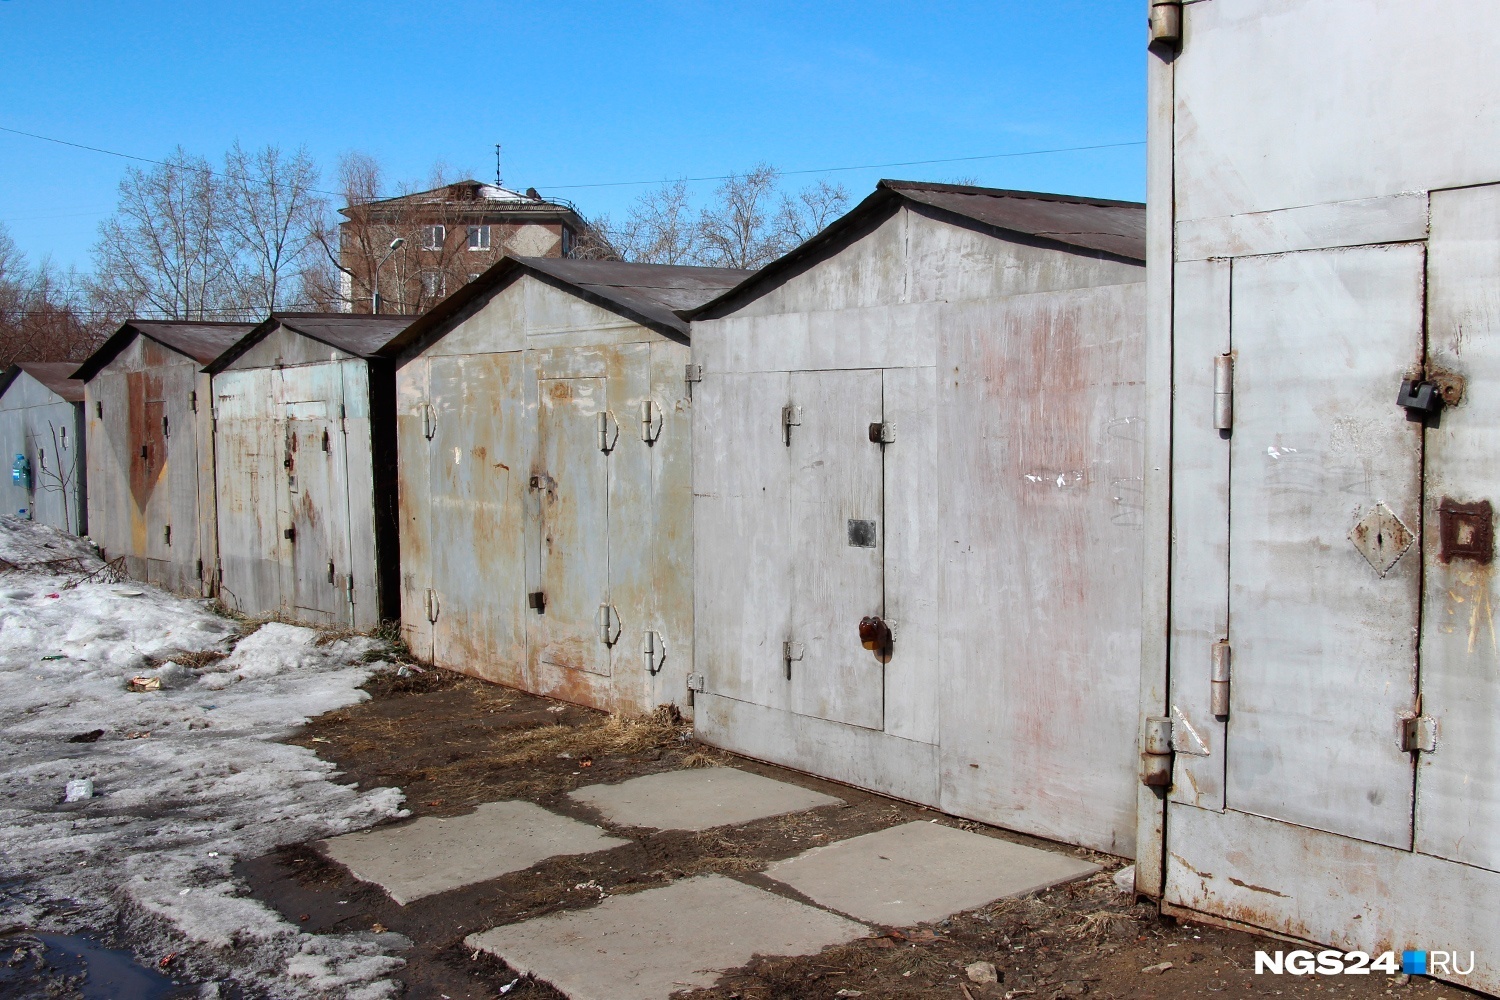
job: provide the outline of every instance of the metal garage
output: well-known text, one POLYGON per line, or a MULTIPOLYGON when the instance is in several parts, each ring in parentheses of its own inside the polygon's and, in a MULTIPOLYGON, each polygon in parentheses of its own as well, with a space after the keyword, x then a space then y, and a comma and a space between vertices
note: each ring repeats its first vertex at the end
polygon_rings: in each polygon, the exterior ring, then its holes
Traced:
POLYGON ((0 512, 27 517, 71 533, 83 534, 87 532, 84 399, 83 384, 71 377, 78 366, 75 362, 19 362, 0 374, 0 454, 11 468, 10 476, 0 476, 0 512))
POLYGON ((343 624, 364 630, 399 617, 393 365, 375 353, 410 322, 410 318, 278 312, 256 327, 205 370, 212 376, 217 456, 217 501, 222 601, 246 614, 279 613, 293 620, 343 624))
POLYGON ((124 557, 130 576, 181 593, 205 596, 213 595, 217 554, 214 534, 213 445, 209 379, 198 371, 251 329, 251 324, 132 320, 122 325, 74 374, 85 386, 85 405, 89 535, 108 558, 124 557))
POLYGON ((1144 207, 1138 204, 937 184, 883 181, 869 198, 818 236, 693 314, 693 364, 702 370, 694 401, 695 654, 701 678, 695 720, 701 738, 726 748, 1007 827, 1124 855, 1134 851, 1141 544, 1140 517, 1144 207))
POLYGON ((522 689, 604 709, 639 713, 665 703, 686 704, 692 662, 692 555, 687 324, 673 311, 698 305, 744 278, 745 271, 541 258, 505 258, 417 322, 385 350, 398 356, 404 630, 413 651, 434 663, 522 689))

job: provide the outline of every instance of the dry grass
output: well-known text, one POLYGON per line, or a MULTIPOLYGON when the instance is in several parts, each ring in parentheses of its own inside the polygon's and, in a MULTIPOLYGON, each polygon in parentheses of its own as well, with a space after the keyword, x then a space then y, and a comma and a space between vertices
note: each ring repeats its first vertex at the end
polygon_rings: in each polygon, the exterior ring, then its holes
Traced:
POLYGON ((659 712, 649 716, 631 717, 619 715, 603 715, 570 725, 550 725, 498 734, 485 756, 484 762, 492 768, 512 767, 535 763, 567 753, 576 759, 610 755, 629 755, 679 739, 679 727, 665 714, 659 712))
POLYGON ((201 650, 199 651, 182 651, 176 652, 164 658, 182 666, 193 669, 203 669, 218 661, 226 658, 228 654, 214 650, 201 650))

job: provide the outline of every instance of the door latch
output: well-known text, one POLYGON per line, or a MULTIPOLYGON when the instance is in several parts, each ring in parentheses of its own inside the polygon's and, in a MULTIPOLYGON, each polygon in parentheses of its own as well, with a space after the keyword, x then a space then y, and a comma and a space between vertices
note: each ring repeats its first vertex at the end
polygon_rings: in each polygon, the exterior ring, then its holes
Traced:
POLYGON ((1437 723, 1435 719, 1421 715, 1408 718, 1402 720, 1401 749, 1406 752, 1432 752, 1436 749, 1437 735, 1437 723))
POLYGON ((539 614, 545 614, 546 599, 544 591, 533 591, 528 594, 528 607, 539 614))
POLYGON ((786 639, 783 643, 783 655, 784 675, 786 679, 790 680, 792 676, 792 662, 803 660, 804 652, 804 643, 786 639))
POLYGON ((642 440, 649 445, 653 444, 659 437, 662 429, 663 419, 660 406, 653 400, 648 399, 641 402, 641 432, 642 440))
POLYGON ((1167 787, 1171 784, 1173 755, 1172 742, 1172 720, 1167 717, 1147 717, 1144 722, 1141 744, 1141 783, 1149 787, 1167 787))
POLYGON ((614 646, 620 637, 621 627, 618 611, 611 605, 606 603, 599 606, 597 617, 600 641, 607 646, 614 646))
POLYGON ((1408 415, 1423 418, 1437 413, 1444 406, 1444 400, 1438 385, 1429 381, 1414 379, 1404 379, 1401 383, 1396 403, 1408 411, 1408 415))
POLYGON ((789 447, 791 443, 791 428, 801 425, 802 407, 791 404, 787 404, 782 407, 781 420, 782 432, 784 444, 789 447))
POLYGON ((664 640, 658 632, 651 630, 646 630, 643 634, 644 641, 642 650, 648 675, 654 676, 660 672, 666 655, 664 640))
POLYGON ((893 643, 892 631, 888 623, 878 616, 866 616, 859 621, 858 630, 859 638, 864 649, 873 651, 880 655, 889 654, 893 643))
POLYGON ((871 443, 884 444, 895 442, 895 432, 893 423, 888 421, 873 422, 868 425, 868 439, 871 443))

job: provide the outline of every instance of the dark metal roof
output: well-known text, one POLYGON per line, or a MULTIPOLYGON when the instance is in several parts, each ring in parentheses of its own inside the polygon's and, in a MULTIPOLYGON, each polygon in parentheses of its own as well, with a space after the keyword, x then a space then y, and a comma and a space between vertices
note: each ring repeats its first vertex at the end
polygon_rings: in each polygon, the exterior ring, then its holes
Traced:
POLYGON ((74 378, 87 382, 113 359, 138 336, 144 336, 203 365, 212 361, 255 327, 250 323, 147 320, 133 319, 126 322, 92 355, 74 372, 74 378))
POLYGON ((1145 205, 1140 203, 958 185, 892 180, 880 180, 874 193, 814 237, 752 275, 738 287, 685 314, 689 319, 722 314, 727 306, 747 300, 867 234, 869 225, 904 203, 914 204, 931 215, 978 225, 1000 239, 1020 237, 1049 244, 1063 250, 1100 255, 1143 265, 1145 261, 1145 205))
POLYGON ((72 377, 78 366, 77 362, 38 362, 22 361, 14 364, 0 375, 0 394, 4 393, 22 371, 68 402, 82 402, 84 398, 84 383, 72 377))
POLYGON ((686 340, 690 326, 678 313, 691 309, 739 284, 753 272, 735 269, 558 258, 520 257, 506 255, 479 277, 443 300, 379 352, 393 357, 420 343, 425 344, 440 337, 457 318, 466 315, 469 305, 482 301, 519 276, 527 273, 675 339, 686 340))
POLYGON ((469 179, 431 189, 377 200, 340 209, 340 214, 352 218, 356 211, 375 219, 389 219, 404 215, 419 220, 429 208, 439 207, 456 218, 504 217, 564 219, 582 225, 582 219, 576 206, 565 199, 543 197, 529 192, 525 194, 475 180, 469 179))
POLYGON ((276 312, 250 330, 240 340, 205 367, 204 371, 214 374, 222 371, 280 326, 361 358, 378 357, 383 346, 413 322, 413 317, 342 313, 320 313, 276 312))

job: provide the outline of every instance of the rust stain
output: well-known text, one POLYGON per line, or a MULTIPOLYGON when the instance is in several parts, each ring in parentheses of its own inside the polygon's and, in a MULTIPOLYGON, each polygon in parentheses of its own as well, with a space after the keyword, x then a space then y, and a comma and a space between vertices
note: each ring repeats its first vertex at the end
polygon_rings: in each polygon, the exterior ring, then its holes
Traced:
POLYGON ((165 408, 161 375, 147 371, 132 371, 125 373, 127 404, 130 490, 137 509, 144 511, 165 469, 167 455, 163 424, 165 408))
POLYGON ((1285 894, 1272 889, 1252 884, 1231 876, 1227 879, 1235 885, 1256 892, 1264 893, 1282 898, 1293 898, 1285 894))

